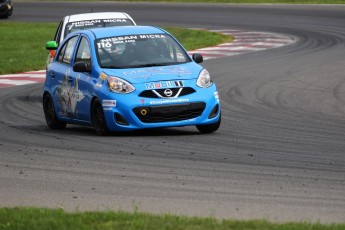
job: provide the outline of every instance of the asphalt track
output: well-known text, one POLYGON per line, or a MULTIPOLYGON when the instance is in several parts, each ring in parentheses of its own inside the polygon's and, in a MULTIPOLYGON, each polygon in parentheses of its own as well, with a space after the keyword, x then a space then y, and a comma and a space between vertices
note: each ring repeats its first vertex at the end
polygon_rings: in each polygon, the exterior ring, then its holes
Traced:
POLYGON ((152 212, 242 219, 261 218, 277 221, 345 222, 345 58, 345 6, 232 5, 116 3, 38 3, 16 2, 14 15, 7 21, 39 21, 50 22, 59 21, 64 14, 105 10, 127 11, 140 24, 171 26, 198 27, 213 29, 243 29, 281 33, 293 36, 298 40, 291 45, 273 49, 218 59, 207 60, 203 64, 211 73, 219 88, 222 106, 222 125, 219 131, 210 135, 200 135, 194 127, 164 129, 153 133, 146 131, 116 134, 109 137, 97 137, 91 128, 69 126, 65 131, 53 131, 46 128, 41 103, 41 84, 37 84, 0 89, 0 206, 22 206, 61 207, 71 211, 80 210, 137 210, 152 212))

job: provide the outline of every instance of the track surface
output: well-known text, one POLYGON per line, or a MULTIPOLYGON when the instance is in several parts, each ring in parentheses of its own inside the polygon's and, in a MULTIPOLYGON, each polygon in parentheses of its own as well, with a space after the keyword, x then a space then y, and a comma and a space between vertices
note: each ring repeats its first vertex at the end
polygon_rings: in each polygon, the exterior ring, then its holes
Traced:
POLYGON ((261 218, 277 221, 345 222, 345 84, 345 6, 219 5, 98 3, 36 3, 16 2, 14 15, 8 21, 58 21, 65 14, 89 11, 105 11, 110 9, 129 12, 139 24, 167 25, 216 29, 243 29, 282 33, 294 36, 298 39, 293 45, 226 58, 207 60, 203 64, 211 73, 219 88, 222 105, 222 125, 219 131, 211 135, 200 135, 194 127, 166 129, 152 133, 146 131, 120 134, 108 137, 97 137, 92 129, 70 125, 66 131, 49 131, 44 121, 41 103, 41 84, 0 89, 0 206, 19 206, 62 207, 68 210, 132 210, 137 208, 142 211, 242 219, 261 218))

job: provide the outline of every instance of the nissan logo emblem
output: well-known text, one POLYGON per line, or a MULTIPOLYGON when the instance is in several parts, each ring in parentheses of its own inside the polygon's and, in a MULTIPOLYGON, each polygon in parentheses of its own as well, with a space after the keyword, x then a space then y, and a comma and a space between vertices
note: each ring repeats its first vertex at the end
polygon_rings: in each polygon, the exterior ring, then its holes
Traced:
POLYGON ((173 93, 174 92, 170 89, 166 89, 165 88, 164 93, 167 97, 171 97, 173 93))

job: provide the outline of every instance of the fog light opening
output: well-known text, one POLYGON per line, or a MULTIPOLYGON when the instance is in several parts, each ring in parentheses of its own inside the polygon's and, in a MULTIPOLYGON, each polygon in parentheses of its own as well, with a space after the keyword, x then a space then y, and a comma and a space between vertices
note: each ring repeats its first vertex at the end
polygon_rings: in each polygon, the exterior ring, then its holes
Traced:
POLYGON ((129 124, 125 118, 118 113, 116 113, 114 114, 115 122, 121 125, 129 125, 129 124))
POLYGON ((213 118, 217 116, 219 112, 219 105, 217 104, 212 110, 208 117, 209 119, 213 118))

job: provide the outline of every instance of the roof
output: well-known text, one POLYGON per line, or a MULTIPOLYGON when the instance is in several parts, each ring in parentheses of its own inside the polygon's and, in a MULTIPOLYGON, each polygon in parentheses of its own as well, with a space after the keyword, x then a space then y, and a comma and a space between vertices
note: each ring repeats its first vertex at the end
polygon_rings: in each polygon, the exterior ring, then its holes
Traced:
POLYGON ((98 12, 94 13, 90 13, 76 14, 67 16, 65 17, 69 17, 69 22, 81 21, 86 20, 104 19, 113 18, 122 19, 126 19, 130 18, 132 21, 132 19, 127 13, 121 12, 98 12))
POLYGON ((96 36, 96 38, 108 37, 117 36, 129 35, 146 34, 158 34, 165 33, 167 32, 158 27, 148 26, 123 26, 119 27, 113 27, 99 28, 87 29, 90 31, 96 36))

